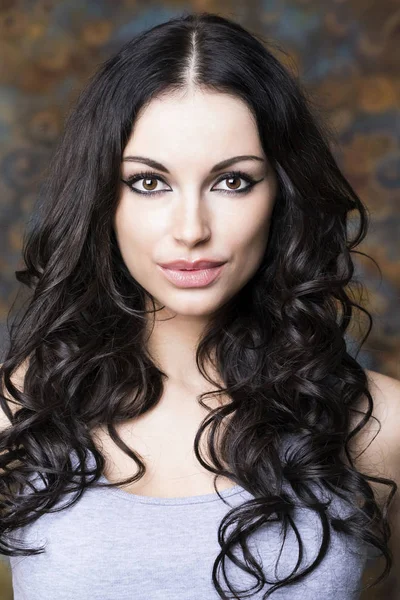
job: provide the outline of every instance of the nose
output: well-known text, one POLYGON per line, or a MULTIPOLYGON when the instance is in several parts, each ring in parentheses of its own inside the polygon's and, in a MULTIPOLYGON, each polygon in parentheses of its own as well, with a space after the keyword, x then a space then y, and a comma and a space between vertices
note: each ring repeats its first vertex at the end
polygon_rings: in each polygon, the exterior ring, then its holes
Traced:
POLYGON ((173 236, 176 241, 189 247, 194 246, 209 239, 211 234, 209 214, 207 214, 207 207, 202 204, 201 196, 194 193, 189 196, 187 195, 181 199, 173 215, 173 236))

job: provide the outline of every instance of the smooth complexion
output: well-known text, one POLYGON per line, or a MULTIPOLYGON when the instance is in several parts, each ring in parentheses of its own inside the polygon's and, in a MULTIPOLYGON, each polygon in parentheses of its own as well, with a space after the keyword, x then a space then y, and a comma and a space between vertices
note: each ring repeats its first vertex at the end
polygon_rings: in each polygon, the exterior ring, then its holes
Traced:
POLYGON ((263 151, 255 122, 249 109, 242 100, 225 94, 197 89, 183 93, 166 95, 153 100, 138 116, 123 154, 119 200, 114 221, 115 232, 123 259, 132 276, 154 297, 157 306, 166 306, 156 316, 156 323, 149 342, 149 350, 171 381, 193 391, 204 391, 204 381, 195 364, 195 349, 203 328, 214 311, 237 293, 249 280, 258 268, 267 244, 270 220, 277 187, 275 175, 263 151), (217 280, 204 287, 180 288, 166 278, 158 263, 182 259, 193 260, 203 258, 227 261, 217 280), (133 177, 144 171, 150 172, 146 177, 132 181, 133 177), (229 176, 231 170, 242 171, 242 176, 229 176), (254 157, 235 160, 241 156, 254 157))

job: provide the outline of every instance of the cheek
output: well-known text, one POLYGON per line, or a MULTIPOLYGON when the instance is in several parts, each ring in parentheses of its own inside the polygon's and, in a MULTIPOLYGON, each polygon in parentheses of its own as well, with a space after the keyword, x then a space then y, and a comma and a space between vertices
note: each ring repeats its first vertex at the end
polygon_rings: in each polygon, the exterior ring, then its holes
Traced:
POLYGON ((233 241, 234 246, 232 249, 237 257, 236 263, 238 267, 248 274, 256 271, 262 259, 268 242, 270 222, 269 217, 265 215, 257 215, 258 219, 242 219, 240 225, 229 227, 230 237, 233 241))
POLYGON ((267 236, 269 227, 271 208, 270 206, 266 207, 264 202, 254 203, 246 210, 235 216, 235 218, 229 220, 229 227, 227 228, 234 232, 238 240, 241 240, 241 243, 248 243, 250 244, 267 236))
POLYGON ((143 254, 150 254, 157 237, 157 233, 152 223, 136 212, 126 209, 125 205, 120 205, 117 210, 114 220, 114 228, 119 248, 124 261, 128 267, 130 271, 138 269, 143 262, 142 258, 143 254))
POLYGON ((157 224, 151 216, 149 211, 142 212, 138 209, 133 210, 129 203, 123 198, 116 212, 114 222, 116 234, 121 246, 129 246, 142 247, 151 242, 152 238, 157 238, 157 224))

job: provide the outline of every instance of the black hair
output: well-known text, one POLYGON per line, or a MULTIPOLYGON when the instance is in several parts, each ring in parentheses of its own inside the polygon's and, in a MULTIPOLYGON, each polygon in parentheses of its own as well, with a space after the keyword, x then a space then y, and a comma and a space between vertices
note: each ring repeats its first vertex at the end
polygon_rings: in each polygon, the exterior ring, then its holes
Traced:
MULTIPOLYGON (((10 328, 10 344, 0 374, 18 409, 13 414, 2 393, 0 403, 12 423, 0 434, 1 499, 0 552, 9 556, 36 554, 44 550, 12 546, 6 536, 52 509, 78 474, 75 502, 86 489, 97 484, 106 464, 91 435, 94 426, 104 425, 114 442, 139 466, 138 473, 117 485, 138 480, 145 473, 145 463, 120 439, 115 425, 138 416, 155 406, 162 396, 165 376, 146 351, 147 314, 156 314, 154 300, 132 277, 122 259, 112 225, 118 198, 122 154, 139 112, 154 98, 193 86, 243 99, 255 119, 263 149, 277 177, 277 194, 272 213, 267 246, 259 269, 243 288, 211 317, 196 351, 197 367, 215 388, 214 397, 227 396, 231 401, 211 410, 199 428, 194 443, 197 460, 213 474, 226 476, 252 493, 255 498, 225 515, 218 532, 221 550, 214 563, 212 579, 220 598, 227 598, 216 573, 236 544, 243 549, 244 560, 235 564, 255 575, 257 593, 267 582, 267 576, 250 556, 247 541, 253 532, 278 518, 286 531, 294 528, 293 511, 297 505, 312 509, 321 521, 323 537, 317 558, 303 571, 298 569, 269 587, 264 597, 305 577, 324 560, 332 529, 375 547, 386 559, 385 569, 378 582, 389 573, 392 562, 386 509, 397 488, 393 481, 357 471, 349 449, 350 440, 372 418, 373 402, 364 368, 348 351, 345 338, 355 308, 369 317, 369 327, 360 347, 370 333, 372 317, 353 296, 355 247, 365 238, 368 225, 367 210, 338 167, 331 148, 332 134, 295 76, 275 56, 273 45, 229 19, 212 13, 185 13, 137 35, 97 68, 66 118, 65 128, 41 188, 23 242, 24 268, 16 271, 16 279, 30 289, 26 307, 10 328), (341 498, 354 511, 347 519, 330 516, 326 502, 315 494, 318 487, 341 498), (391 486, 385 509, 377 503, 370 481, 391 486), (45 486, 40 494, 18 494, 37 471, 45 486), (27 364, 23 390, 13 386, 10 376, 23 364, 27 364), (199 451, 199 439, 208 427, 209 465, 199 451), (361 398, 367 399, 367 409, 357 426, 350 428, 361 398), (210 378, 204 365, 212 356, 223 385, 210 378), (360 221, 351 238, 348 216, 353 210, 360 221), (95 455, 96 469, 86 469, 89 451, 95 455), (282 439, 291 435, 287 450, 282 454, 282 439), (79 459, 77 470, 70 461, 72 450, 79 459), (218 435, 227 418, 230 424, 218 435), (154 311, 145 311, 149 301, 154 311)), ((202 402, 210 392, 197 397, 202 402)))

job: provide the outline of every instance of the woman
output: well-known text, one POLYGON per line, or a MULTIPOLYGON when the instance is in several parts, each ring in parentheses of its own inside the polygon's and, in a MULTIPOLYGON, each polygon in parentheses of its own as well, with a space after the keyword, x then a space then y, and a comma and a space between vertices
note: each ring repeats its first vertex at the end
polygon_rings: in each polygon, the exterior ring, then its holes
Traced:
POLYGON ((214 598, 360 598, 362 572, 368 557, 384 556, 386 579, 393 561, 388 532, 399 535, 398 516, 393 499, 398 476, 400 381, 364 369, 347 351, 344 336, 356 304, 346 288, 353 276, 352 249, 366 236, 366 209, 336 165, 322 127, 312 115, 300 86, 263 44, 239 25, 214 14, 184 15, 143 32, 102 65, 81 94, 72 113, 42 189, 24 245, 25 269, 17 272, 17 279, 33 289, 28 308, 12 332, 10 348, 2 367, 4 420, 1 438, 1 552, 11 557, 15 599, 64 598, 207 599, 214 598), (350 240, 346 229, 349 211, 356 210, 361 220, 357 236, 350 240), (356 456, 373 439, 375 415, 381 422, 381 431, 361 456, 356 456))

